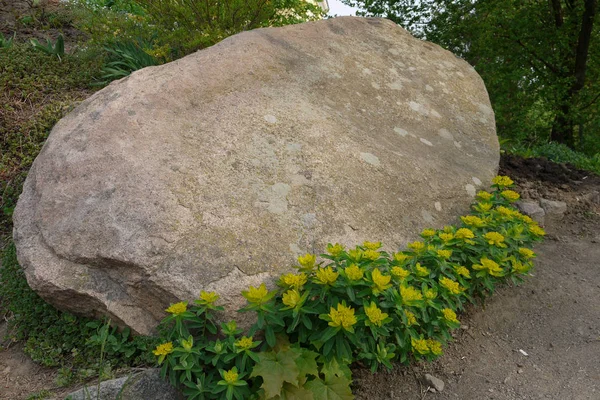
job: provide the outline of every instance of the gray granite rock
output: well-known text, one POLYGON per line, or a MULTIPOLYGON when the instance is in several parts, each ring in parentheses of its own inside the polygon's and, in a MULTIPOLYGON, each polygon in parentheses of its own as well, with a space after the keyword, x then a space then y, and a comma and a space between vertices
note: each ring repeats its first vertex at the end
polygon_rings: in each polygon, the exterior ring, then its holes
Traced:
POLYGON ((555 201, 542 198, 540 201, 540 205, 543 209, 546 215, 551 217, 561 219, 567 209, 567 204, 562 201, 555 201))
POLYGON ((543 208, 539 204, 537 201, 529 200, 522 200, 515 203, 516 207, 524 214, 530 217, 540 225, 544 225, 545 221, 545 212, 543 208))

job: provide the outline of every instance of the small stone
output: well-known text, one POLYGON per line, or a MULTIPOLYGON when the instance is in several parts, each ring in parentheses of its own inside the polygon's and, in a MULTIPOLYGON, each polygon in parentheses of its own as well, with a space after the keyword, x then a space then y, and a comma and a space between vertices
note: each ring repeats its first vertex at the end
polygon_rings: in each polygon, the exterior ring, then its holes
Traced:
POLYGON ((424 383, 437 391, 442 392, 444 388, 445 384, 442 380, 430 374, 425 374, 424 379, 424 383))
POLYGON ((460 329, 465 331, 469 330, 469 326, 467 325, 462 325, 461 324, 460 329))
POLYGON ((429 392, 434 393, 436 393, 437 392, 435 388, 431 388, 430 386, 429 391, 429 392))
POLYGON ((518 366, 516 367, 522 368, 524 365, 520 363, 515 364, 518 366))
POLYGON ((521 368, 519 368, 517 371, 518 374, 521 374, 525 371, 521 368))
POLYGON ((562 201, 555 201, 542 198, 540 200, 540 204, 546 215, 550 216, 561 217, 563 216, 567 209, 567 204, 562 201))

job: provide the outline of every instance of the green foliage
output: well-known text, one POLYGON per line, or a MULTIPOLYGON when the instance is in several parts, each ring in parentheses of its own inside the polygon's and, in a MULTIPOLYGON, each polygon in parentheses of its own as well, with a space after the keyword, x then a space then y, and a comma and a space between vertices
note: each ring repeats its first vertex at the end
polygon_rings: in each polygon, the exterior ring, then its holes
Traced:
POLYGON ((590 156, 573 150, 562 144, 552 142, 544 144, 527 147, 521 144, 513 145, 509 143, 503 146, 504 150, 511 154, 515 154, 525 158, 540 157, 544 157, 551 161, 558 163, 567 163, 571 164, 579 169, 590 171, 600 175, 600 152, 594 156, 590 156))
POLYGON ((427 229, 421 233, 423 240, 409 243, 408 250, 390 254, 381 250, 381 242, 366 242, 352 249, 330 243, 319 264, 315 255, 309 254, 298 258, 298 273, 281 275, 277 290, 268 290, 265 284, 241 292, 249 304, 238 311, 256 313, 256 322, 245 337, 233 322, 223 325, 219 333, 215 327, 215 314, 223 308, 215 305, 219 295, 203 291, 190 307, 185 301, 171 305, 166 311, 171 314, 162 322, 163 342, 155 351, 164 376, 169 376, 171 383, 186 386, 186 396, 210 399, 224 390, 217 386, 228 384, 227 399, 250 395, 254 398, 289 398, 342 399, 351 398, 349 364, 356 361, 369 365, 374 373, 381 365, 391 369, 394 361, 406 363, 416 359, 433 360, 442 354, 443 345, 451 339, 451 330, 460 326, 456 312, 462 310, 467 302, 475 302, 493 293, 495 287, 505 282, 520 283, 532 266, 531 259, 536 255, 528 248, 546 233, 530 218, 521 214, 509 204, 519 199, 518 193, 509 189, 513 183, 509 177, 494 178, 493 192, 479 192, 471 215, 461 217, 462 227, 448 226, 441 230, 427 229), (252 340, 257 333, 266 338, 259 351, 255 350, 261 343, 252 340), (207 340, 207 331, 214 337, 207 340))
POLYGON ((14 38, 14 34, 12 37, 5 38, 3 34, 0 31, 0 49, 12 47, 14 38))
POLYGON ((94 74, 99 71, 101 61, 92 53, 79 52, 60 61, 57 57, 50 57, 27 44, 15 43, 12 47, 0 50, 0 213, 0 236, 6 236, 11 231, 11 215, 28 170, 41 148, 52 126, 80 100, 88 96, 92 91, 89 85, 94 74))
POLYGON ((102 67, 101 86, 109 82, 127 76, 132 72, 145 67, 150 66, 158 65, 158 60, 146 52, 145 48, 151 48, 151 45, 146 44, 141 40, 127 40, 113 43, 104 47, 105 51, 109 54, 108 62, 102 67))
POLYGON ((65 52, 64 51, 64 37, 60 34, 54 44, 48 38, 46 41, 46 45, 42 44, 36 39, 31 39, 31 43, 34 48, 47 54, 52 56, 56 56, 60 61, 64 56, 65 52))
POLYGON ((9 321, 8 338, 14 341, 26 341, 24 351, 35 361, 45 366, 62 366, 57 384, 65 385, 79 379, 86 379, 99 375, 108 375, 112 369, 129 365, 138 366, 148 365, 152 362, 149 352, 156 344, 156 339, 145 337, 131 337, 128 330, 120 332, 99 321, 79 317, 57 310, 38 296, 28 285, 23 271, 17 262, 15 246, 11 244, 2 254, 2 267, 0 271, 0 299, 2 299, 2 312, 9 321), (109 362, 103 361, 103 353, 111 357, 109 362))

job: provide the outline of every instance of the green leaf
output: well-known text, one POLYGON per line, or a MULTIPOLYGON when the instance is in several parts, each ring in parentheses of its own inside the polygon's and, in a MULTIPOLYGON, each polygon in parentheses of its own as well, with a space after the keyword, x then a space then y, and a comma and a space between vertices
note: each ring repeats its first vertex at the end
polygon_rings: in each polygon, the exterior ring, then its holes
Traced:
POLYGON ((351 371, 347 364, 340 364, 337 359, 333 358, 330 360, 325 362, 321 369, 321 373, 325 375, 325 379, 328 380, 332 379, 336 377, 343 377, 350 381, 351 377, 351 371))
POLYGON ((331 379, 327 379, 324 381, 320 379, 316 379, 305 384, 305 388, 312 392, 315 400, 352 400, 354 397, 350 388, 350 381, 344 377, 334 377, 331 379))
POLYGON ((316 358, 320 355, 317 353, 306 349, 300 348, 295 348, 291 350, 297 354, 295 361, 299 371, 299 383, 302 384, 306 381, 306 375, 312 375, 318 377, 319 372, 317 363, 316 358))
POLYGON ((284 382, 290 383, 298 387, 298 380, 299 370, 295 361, 297 355, 294 351, 287 350, 287 351, 259 353, 259 361, 253 369, 250 377, 256 377, 260 376, 263 380, 261 387, 265 390, 266 397, 269 398, 279 395, 283 387, 284 382))
POLYGON ((297 387, 286 382, 284 384, 280 395, 273 397, 273 400, 313 400, 314 398, 313 393, 309 390, 303 387, 297 387))

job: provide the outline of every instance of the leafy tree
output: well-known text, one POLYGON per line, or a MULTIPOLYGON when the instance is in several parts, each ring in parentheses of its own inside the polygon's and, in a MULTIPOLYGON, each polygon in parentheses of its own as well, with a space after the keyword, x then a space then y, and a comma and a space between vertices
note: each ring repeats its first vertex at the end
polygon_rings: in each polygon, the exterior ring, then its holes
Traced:
POLYGON ((600 38, 597 20, 597 0, 529 0, 341 0, 346 4, 361 8, 359 15, 379 16, 388 18, 408 29, 415 35, 437 43, 465 59, 477 69, 486 83, 496 114, 499 133, 503 136, 523 140, 544 141, 548 139, 593 152, 600 150, 600 114, 599 110, 600 88, 600 38))

